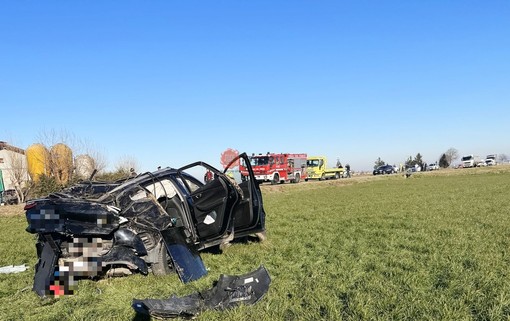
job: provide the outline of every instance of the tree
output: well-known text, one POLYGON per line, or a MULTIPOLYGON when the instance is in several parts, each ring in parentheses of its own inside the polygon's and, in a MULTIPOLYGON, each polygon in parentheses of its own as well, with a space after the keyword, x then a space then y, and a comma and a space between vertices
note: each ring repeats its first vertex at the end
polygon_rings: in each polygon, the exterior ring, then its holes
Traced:
POLYGON ((133 171, 137 172, 139 168, 138 167, 138 163, 136 159, 134 157, 125 155, 119 160, 115 166, 115 171, 120 172, 128 174, 133 171))
POLYGON ((39 177, 39 181, 37 182, 38 183, 33 185, 33 189, 30 194, 34 197, 43 197, 50 194, 50 193, 54 193, 62 190, 63 186, 58 183, 55 177, 51 177, 44 174, 39 177))
POLYGON ((410 157, 405 161, 405 166, 406 168, 414 166, 414 164, 412 156, 408 156, 410 157))
POLYGON ((418 152, 414 159, 414 165, 417 165, 423 168, 424 166, 423 167, 424 161, 423 163, 422 155, 419 153, 418 152))
POLYGON ((507 155, 505 154, 499 154, 498 159, 499 162, 502 163, 508 162, 509 159, 507 155))
POLYGON ((444 154, 448 163, 449 164, 451 165, 457 158, 458 160, 458 150, 452 147, 448 149, 444 154))
POLYGON ((100 151, 98 147, 93 145, 89 141, 79 140, 77 144, 76 150, 74 149, 72 150, 91 158, 92 162, 92 166, 98 173, 102 173, 107 167, 107 162, 103 152, 100 151))
MULTIPOLYGON (((39 141, 51 152, 52 147, 63 144, 69 148, 72 156, 80 156, 84 155, 91 160, 90 166, 99 173, 105 170, 107 163, 104 156, 97 147, 93 146, 89 141, 81 139, 72 134, 66 130, 57 131, 53 129, 52 130, 40 132, 38 136, 39 141)), ((56 161, 55 157, 51 157, 48 164, 50 173, 50 176, 58 178, 62 165, 57 162, 56 161)), ((73 168, 76 172, 75 164, 71 164, 72 168, 68 171, 73 173, 73 168)), ((71 175, 69 175, 69 179, 71 179, 71 175)))
POLYGON ((413 160, 412 156, 410 156, 405 162, 405 167, 408 168, 413 167, 417 165, 423 168, 425 167, 425 163, 424 163, 422 155, 419 153, 417 153, 413 160))
POLYGON ((385 165, 385 163, 379 156, 378 158, 375 162, 374 169, 375 169, 380 166, 385 165))
POLYGON ((65 130, 55 131, 57 130, 52 129, 48 131, 45 130, 39 133, 38 138, 39 142, 49 151, 49 157, 47 160, 48 173, 46 174, 51 178, 55 178, 58 185, 66 186, 71 182, 73 173, 73 155, 76 149, 76 137, 65 130))
POLYGON ((444 152, 440 158, 439 163, 439 167, 444 168, 445 168, 449 167, 450 163, 448 162, 447 157, 445 153, 444 152))

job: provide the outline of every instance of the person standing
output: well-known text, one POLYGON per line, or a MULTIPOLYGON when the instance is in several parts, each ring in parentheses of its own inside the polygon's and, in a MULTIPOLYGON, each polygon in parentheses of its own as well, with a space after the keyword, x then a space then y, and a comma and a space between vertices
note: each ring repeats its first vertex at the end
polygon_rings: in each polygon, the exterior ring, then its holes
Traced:
POLYGON ((209 170, 208 169, 204 176, 204 182, 206 183, 212 180, 213 178, 213 173, 209 170))

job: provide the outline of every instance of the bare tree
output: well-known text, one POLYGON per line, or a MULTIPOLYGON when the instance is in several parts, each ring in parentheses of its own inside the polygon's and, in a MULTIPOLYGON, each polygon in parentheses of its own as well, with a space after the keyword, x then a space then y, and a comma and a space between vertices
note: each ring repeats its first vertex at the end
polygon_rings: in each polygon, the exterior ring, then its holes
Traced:
POLYGON ((102 153, 98 150, 90 150, 87 154, 93 159, 94 163, 94 168, 100 173, 104 172, 107 166, 107 161, 103 153, 102 153))
POLYGON ((452 147, 451 147, 444 153, 446 157, 448 164, 453 164, 453 160, 454 161, 459 158, 458 150, 452 147))
POLYGON ((115 166, 116 171, 120 172, 124 172, 128 173, 133 172, 133 171, 138 172, 139 168, 137 160, 132 156, 124 155, 117 163, 115 166))
POLYGON ((61 129, 58 131, 54 129, 44 130, 38 133, 37 140, 42 144, 46 146, 49 150, 51 146, 55 145, 59 143, 62 143, 68 146, 73 150, 75 150, 78 143, 76 137, 68 131, 64 129, 61 129))
POLYGON ((509 159, 507 155, 505 154, 499 154, 498 157, 499 162, 504 163, 508 161, 509 159))
POLYGON ((71 179, 73 168, 73 152, 77 149, 78 141, 75 136, 65 129, 57 130, 53 129, 41 131, 38 135, 38 139, 43 146, 49 151, 48 168, 49 174, 60 184, 64 185, 68 184, 71 179))
POLYGON ((91 159, 92 163, 91 165, 93 170, 97 170, 98 174, 101 174, 105 170, 107 166, 107 162, 106 158, 103 153, 98 147, 86 140, 79 140, 75 149, 73 150, 80 154, 85 155, 91 159))
MULTIPOLYGON (((81 139, 75 136, 75 135, 64 129, 58 130, 53 129, 49 130, 44 130, 39 133, 38 138, 41 143, 50 151, 55 145, 63 144, 69 147, 72 155, 85 156, 91 159, 93 163, 89 166, 96 170, 98 173, 102 173, 107 167, 107 161, 105 156, 96 146, 85 139, 81 139)), ((51 157, 49 163, 50 171, 54 177, 58 179, 62 174, 62 161, 55 157, 51 157)), ((74 164, 75 168, 79 164, 74 164)))

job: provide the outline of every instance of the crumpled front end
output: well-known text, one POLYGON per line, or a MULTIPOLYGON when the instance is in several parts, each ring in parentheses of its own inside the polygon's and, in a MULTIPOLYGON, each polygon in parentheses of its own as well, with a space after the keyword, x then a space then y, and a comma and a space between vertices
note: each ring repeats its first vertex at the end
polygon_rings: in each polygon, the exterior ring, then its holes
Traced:
POLYGON ((27 232, 39 234, 36 246, 38 261, 35 267, 33 290, 40 296, 57 296, 73 294, 79 278, 93 278, 107 272, 127 275, 136 270, 143 274, 148 274, 148 265, 141 257, 148 254, 141 238, 132 231, 119 226, 127 220, 118 215, 119 210, 112 206, 70 198, 56 198, 39 200, 27 203, 25 208, 28 225, 27 232), (112 266, 123 266, 122 271, 117 270, 110 271, 112 266))

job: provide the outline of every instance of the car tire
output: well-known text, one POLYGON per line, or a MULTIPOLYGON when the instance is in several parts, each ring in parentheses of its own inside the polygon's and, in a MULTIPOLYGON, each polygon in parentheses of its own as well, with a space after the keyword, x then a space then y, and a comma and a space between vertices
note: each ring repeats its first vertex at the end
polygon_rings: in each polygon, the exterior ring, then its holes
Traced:
POLYGON ((272 181, 271 182, 272 185, 275 185, 280 183, 280 179, 278 174, 275 174, 272 181))
POLYGON ((172 264, 164 242, 160 242, 159 249, 157 255, 158 262, 152 264, 151 268, 154 275, 167 275, 175 272, 172 264))
POLYGON ((319 179, 321 181, 323 181, 325 178, 325 174, 323 173, 319 179))
POLYGON ((335 175, 335 179, 340 179, 340 173, 336 172, 335 175))
POLYGON ((298 174, 296 174, 295 179, 294 178, 293 183, 299 183, 300 179, 300 175, 298 174))

